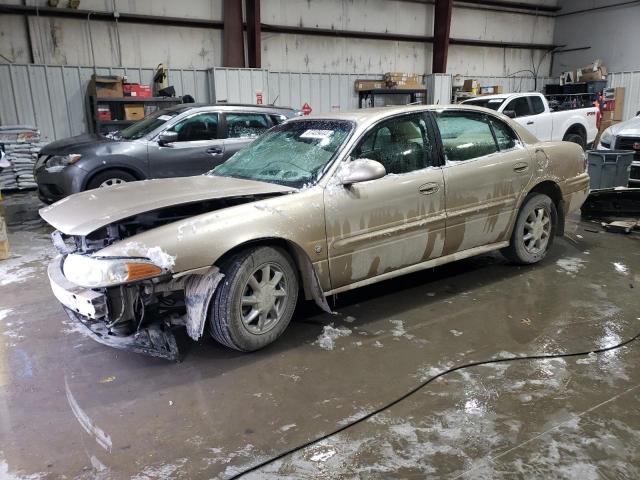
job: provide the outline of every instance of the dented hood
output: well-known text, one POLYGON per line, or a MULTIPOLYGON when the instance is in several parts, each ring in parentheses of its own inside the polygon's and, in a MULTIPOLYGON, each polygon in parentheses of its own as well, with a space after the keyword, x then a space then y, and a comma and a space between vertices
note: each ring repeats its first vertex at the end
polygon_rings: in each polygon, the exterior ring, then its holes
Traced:
POLYGON ((65 198, 39 211, 41 217, 59 231, 68 235, 86 235, 104 226, 138 214, 172 206, 220 198, 293 192, 294 188, 263 182, 233 178, 204 175, 202 176, 148 180, 86 191, 65 198))

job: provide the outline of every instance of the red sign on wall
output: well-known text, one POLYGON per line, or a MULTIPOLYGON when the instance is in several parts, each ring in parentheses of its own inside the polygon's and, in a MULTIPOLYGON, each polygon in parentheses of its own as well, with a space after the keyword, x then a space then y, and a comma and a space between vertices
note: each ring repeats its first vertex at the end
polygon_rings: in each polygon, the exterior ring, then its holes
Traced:
POLYGON ((302 107, 302 111, 304 115, 308 115, 312 112, 312 108, 311 107, 306 101, 302 107))
POLYGON ((256 92, 256 104, 258 105, 262 105, 263 103, 263 94, 261 91, 257 91, 259 92, 256 92))

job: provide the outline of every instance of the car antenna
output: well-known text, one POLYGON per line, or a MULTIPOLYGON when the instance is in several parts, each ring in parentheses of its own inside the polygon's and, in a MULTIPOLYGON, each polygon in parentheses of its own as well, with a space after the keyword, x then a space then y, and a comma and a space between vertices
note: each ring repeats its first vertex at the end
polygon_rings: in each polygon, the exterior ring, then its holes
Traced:
POLYGON ((275 106, 275 104, 279 97, 279 93, 270 105, 275 106))

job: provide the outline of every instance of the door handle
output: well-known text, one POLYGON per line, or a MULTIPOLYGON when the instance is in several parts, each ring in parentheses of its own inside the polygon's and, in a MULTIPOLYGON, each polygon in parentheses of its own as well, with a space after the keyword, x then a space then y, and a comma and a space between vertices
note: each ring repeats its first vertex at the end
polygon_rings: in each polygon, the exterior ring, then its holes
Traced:
POLYGON ((223 148, 221 147, 212 147, 208 149, 205 151, 209 154, 215 156, 224 154, 223 153, 223 148))
POLYGON ((525 124, 530 125, 532 125, 536 122, 532 121, 529 121, 525 124))
POLYGON ((528 170, 529 166, 527 163, 516 163, 513 167, 513 171, 519 173, 524 172, 528 170))
POLYGON ((428 183, 419 187, 419 193, 423 194, 424 195, 429 195, 435 193, 439 191, 440 187, 438 184, 434 183, 428 183))

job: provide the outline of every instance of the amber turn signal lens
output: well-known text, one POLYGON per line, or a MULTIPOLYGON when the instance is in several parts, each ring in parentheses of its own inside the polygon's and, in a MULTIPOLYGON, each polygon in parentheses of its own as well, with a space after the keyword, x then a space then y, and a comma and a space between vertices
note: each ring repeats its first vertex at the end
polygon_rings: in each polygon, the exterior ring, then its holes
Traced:
POLYGON ((145 263, 127 263, 128 276, 127 281, 131 281, 136 280, 147 278, 159 275, 162 273, 162 269, 156 265, 145 263))

